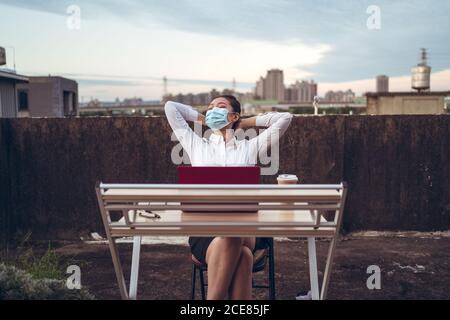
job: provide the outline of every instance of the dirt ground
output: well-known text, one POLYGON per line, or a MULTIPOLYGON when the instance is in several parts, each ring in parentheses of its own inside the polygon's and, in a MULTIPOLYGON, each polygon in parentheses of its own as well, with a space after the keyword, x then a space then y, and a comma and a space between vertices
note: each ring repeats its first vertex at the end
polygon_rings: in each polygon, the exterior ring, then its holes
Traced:
MULTIPOLYGON (((327 299, 450 299, 450 237, 431 235, 412 235, 388 236, 379 234, 354 235, 342 238, 338 245, 327 299), (368 275, 366 270, 371 264, 381 267, 381 290, 369 290, 366 285, 368 275)), ((138 295, 138 299, 190 299, 191 264, 189 258, 189 247, 181 245, 152 244, 142 246, 138 295)), ((116 299, 120 298, 109 249, 105 244, 74 243, 61 246, 56 250, 65 257, 82 261, 82 285, 86 286, 100 299, 116 299)), ((275 241, 276 294, 277 299, 295 300, 296 293, 309 288, 309 278, 306 241, 293 239, 283 241, 275 241)), ((131 244, 119 244, 119 249, 127 279, 129 274, 131 257, 131 244)), ((318 246, 318 262, 320 270, 324 270, 328 241, 319 241, 318 246)), ((266 289, 254 289, 255 299, 265 299, 268 293, 266 289)), ((260 282, 266 280, 266 274, 255 274, 255 281, 260 282)))

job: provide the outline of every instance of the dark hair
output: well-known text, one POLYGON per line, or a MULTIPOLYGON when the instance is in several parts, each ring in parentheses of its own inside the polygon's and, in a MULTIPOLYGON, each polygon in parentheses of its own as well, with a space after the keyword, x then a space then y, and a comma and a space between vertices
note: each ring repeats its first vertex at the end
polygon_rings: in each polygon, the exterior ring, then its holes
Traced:
POLYGON ((240 103, 235 96, 231 95, 221 95, 215 98, 215 99, 219 98, 223 98, 227 100, 231 105, 234 111, 235 112, 241 114, 241 105, 240 103))

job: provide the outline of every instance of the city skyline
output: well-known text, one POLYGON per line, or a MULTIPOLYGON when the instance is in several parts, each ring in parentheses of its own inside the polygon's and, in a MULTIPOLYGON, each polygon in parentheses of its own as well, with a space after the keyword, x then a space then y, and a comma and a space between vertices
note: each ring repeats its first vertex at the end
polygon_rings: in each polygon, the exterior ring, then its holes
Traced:
POLYGON ((347 1, 324 5, 323 1, 305 2, 264 0, 245 2, 186 2, 162 1, 146 2, 138 0, 131 3, 119 0, 90 2, 82 0, 74 2, 80 8, 81 28, 75 31, 67 27, 68 8, 74 1, 46 1, 0 0, 1 19, 0 24, 0 46, 8 47, 8 68, 13 67, 14 53, 18 73, 29 75, 61 75, 77 80, 80 85, 80 97, 87 101, 92 97, 110 101, 137 96, 147 100, 160 99, 163 93, 163 77, 168 77, 168 92, 206 92, 214 88, 221 90, 232 87, 232 80, 236 78, 236 90, 243 92, 251 91, 255 83, 265 71, 274 68, 284 70, 285 84, 314 79, 319 85, 318 95, 324 96, 326 92, 351 89, 358 95, 376 89, 375 77, 380 74, 388 74, 390 91, 410 91, 410 69, 417 64, 421 47, 429 48, 429 63, 433 69, 431 80, 432 90, 448 90, 450 82, 450 44, 442 39, 450 38, 450 23, 446 17, 450 4, 435 1, 426 4, 420 1, 377 2, 381 14, 380 29, 372 30, 367 27, 369 1, 347 1))

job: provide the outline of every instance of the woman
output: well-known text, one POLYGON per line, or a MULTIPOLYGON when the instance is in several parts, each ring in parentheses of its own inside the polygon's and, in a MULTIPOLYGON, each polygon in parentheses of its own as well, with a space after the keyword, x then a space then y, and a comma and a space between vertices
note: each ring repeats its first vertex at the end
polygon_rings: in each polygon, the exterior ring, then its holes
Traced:
MULTIPOLYGON (((169 123, 183 148, 188 155, 193 166, 249 166, 256 165, 258 154, 266 151, 272 141, 279 138, 288 128, 292 118, 291 113, 283 113, 271 112, 251 118, 241 119, 241 105, 235 97, 230 95, 223 95, 216 98, 211 102, 205 115, 199 113, 190 106, 170 101, 165 104, 165 112, 169 123), (255 126, 268 127, 263 133, 251 139, 237 140, 234 134, 235 130, 250 128, 255 126), (208 139, 199 137, 189 126, 187 121, 198 122, 211 128, 213 132, 208 139)), ((189 237, 189 243, 192 254, 201 262, 208 265, 208 283, 207 300, 237 299, 248 300, 252 299, 252 279, 253 255, 256 250, 262 246, 263 238, 248 237, 244 238, 216 237, 189 237)))

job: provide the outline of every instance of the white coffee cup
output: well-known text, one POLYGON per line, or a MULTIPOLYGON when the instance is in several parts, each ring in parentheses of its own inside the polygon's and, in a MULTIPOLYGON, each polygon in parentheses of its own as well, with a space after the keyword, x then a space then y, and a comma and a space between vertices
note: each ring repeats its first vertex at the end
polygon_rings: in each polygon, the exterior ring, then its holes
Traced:
MULTIPOLYGON (((280 174, 277 178, 278 184, 281 185, 290 185, 297 184, 298 182, 298 178, 296 175, 290 174, 280 174)), ((286 205, 291 205, 294 203, 290 202, 282 202, 279 204, 286 205)))
POLYGON ((277 178, 278 184, 297 184, 299 179, 298 178, 296 175, 290 174, 280 174, 277 178))

